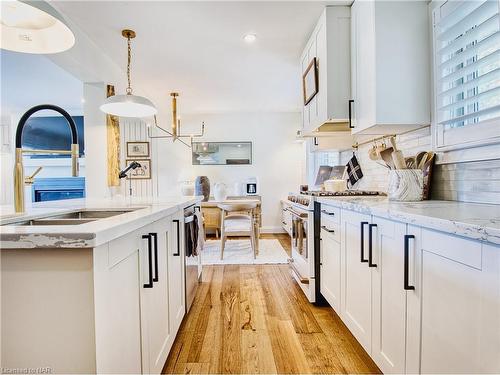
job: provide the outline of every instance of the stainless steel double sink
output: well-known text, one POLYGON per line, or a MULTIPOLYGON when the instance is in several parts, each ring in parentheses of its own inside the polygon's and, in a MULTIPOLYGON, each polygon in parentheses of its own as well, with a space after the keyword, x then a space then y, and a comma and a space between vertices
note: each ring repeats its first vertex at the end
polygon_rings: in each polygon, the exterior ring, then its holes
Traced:
POLYGON ((138 210, 142 208, 112 210, 82 210, 71 212, 46 216, 34 219, 22 220, 4 225, 15 226, 43 226, 66 225, 79 225, 94 221, 124 214, 138 210))

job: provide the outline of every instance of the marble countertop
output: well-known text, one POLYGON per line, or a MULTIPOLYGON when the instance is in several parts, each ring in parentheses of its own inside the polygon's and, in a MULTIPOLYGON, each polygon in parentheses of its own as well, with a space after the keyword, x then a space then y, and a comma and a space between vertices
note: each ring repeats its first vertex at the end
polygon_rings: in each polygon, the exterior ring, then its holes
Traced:
POLYGON ((95 247, 133 231, 200 201, 202 197, 170 197, 166 198, 129 198, 96 200, 86 199, 76 199, 38 203, 27 209, 25 213, 19 214, 14 213, 12 207, 1 206, 0 227, 0 249, 36 248, 82 248, 95 247), (42 218, 47 216, 83 210, 105 210, 107 209, 113 210, 126 209, 134 209, 134 211, 77 225, 52 225, 48 226, 38 225, 34 226, 10 225, 16 222, 42 218))
POLYGON ((448 201, 396 202, 390 201, 385 197, 358 197, 324 197, 318 198, 319 203, 330 205, 363 213, 404 222, 415 225, 478 240, 486 241, 500 246, 500 205, 468 203, 448 201))

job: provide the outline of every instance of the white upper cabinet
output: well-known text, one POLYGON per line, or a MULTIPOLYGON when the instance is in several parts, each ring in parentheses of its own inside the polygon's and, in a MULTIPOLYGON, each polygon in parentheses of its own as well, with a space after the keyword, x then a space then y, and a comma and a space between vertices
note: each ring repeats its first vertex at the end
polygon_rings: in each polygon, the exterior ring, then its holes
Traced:
POLYGON ((395 133, 430 124, 431 106, 429 17, 427 1, 360 1, 354 2, 351 8, 351 64, 352 118, 353 134, 382 134, 395 133))
POLYGON ((348 120, 348 103, 350 96, 350 7, 344 6, 332 6, 325 8, 301 56, 301 71, 303 75, 309 69, 311 80, 307 80, 310 84, 307 89, 314 91, 314 63, 316 63, 317 93, 303 108, 303 131, 312 131, 324 124, 331 123, 347 124, 348 120))

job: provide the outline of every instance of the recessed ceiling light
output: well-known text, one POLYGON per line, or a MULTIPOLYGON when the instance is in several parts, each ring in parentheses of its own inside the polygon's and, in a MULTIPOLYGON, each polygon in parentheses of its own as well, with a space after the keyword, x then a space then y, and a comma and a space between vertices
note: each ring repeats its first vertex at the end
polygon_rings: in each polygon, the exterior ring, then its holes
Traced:
POLYGON ((244 37, 243 38, 245 42, 250 43, 254 43, 257 38, 255 34, 252 34, 251 33, 244 35, 244 37))

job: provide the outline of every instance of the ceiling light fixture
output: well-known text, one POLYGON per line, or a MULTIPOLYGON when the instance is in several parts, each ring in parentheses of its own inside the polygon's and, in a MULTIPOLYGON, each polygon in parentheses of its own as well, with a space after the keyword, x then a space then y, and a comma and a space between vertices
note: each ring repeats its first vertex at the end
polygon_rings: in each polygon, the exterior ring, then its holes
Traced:
POLYGON ((255 34, 250 33, 245 35, 244 34, 243 40, 244 38, 244 41, 248 43, 252 43, 256 41, 257 37, 255 34))
POLYGON ((62 16, 51 6, 44 1, 19 1, 11 0, 9 1, 1 1, 0 24, 0 30, 1 38, 0 47, 3 49, 18 52, 36 54, 50 54, 62 52, 71 48, 75 42, 75 38, 73 33, 62 16))
POLYGON ((127 68, 127 78, 128 84, 125 95, 115 95, 108 97, 104 103, 99 107, 104 113, 122 117, 146 117, 154 115, 157 113, 157 109, 151 101, 145 97, 133 95, 132 91, 130 74, 131 56, 131 39, 135 38, 136 34, 133 30, 124 29, 126 30, 122 30, 122 36, 127 39, 128 52, 127 57, 128 57, 127 68))
POLYGON ((166 130, 158 125, 156 115, 154 115, 154 120, 155 128, 167 134, 162 136, 151 136, 150 126, 147 127, 148 132, 148 136, 150 139, 161 138, 172 138, 174 143, 177 139, 182 143, 188 147, 192 147, 193 139, 199 137, 203 137, 205 128, 204 122, 202 122, 201 127, 201 132, 198 134, 193 134, 185 135, 181 134, 181 122, 180 118, 177 114, 177 98, 179 95, 176 91, 169 94, 172 98, 172 120, 171 131, 166 130), (185 142, 182 138, 190 138, 190 143, 185 142))

